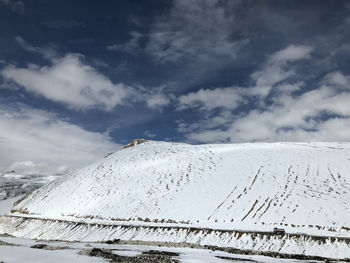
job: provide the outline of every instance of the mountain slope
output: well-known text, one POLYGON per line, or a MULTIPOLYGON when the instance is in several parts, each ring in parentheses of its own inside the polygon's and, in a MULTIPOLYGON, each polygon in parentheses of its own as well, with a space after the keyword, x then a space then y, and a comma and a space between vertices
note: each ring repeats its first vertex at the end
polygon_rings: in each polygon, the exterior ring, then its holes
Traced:
POLYGON ((350 143, 268 143, 213 145, 192 145, 150 141, 117 152, 77 172, 56 181, 32 193, 14 206, 11 214, 29 217, 74 220, 83 219, 95 222, 159 224, 167 223, 224 229, 270 230, 276 226, 281 226, 291 232, 301 231, 305 233, 320 234, 331 233, 335 235, 350 236, 350 143))

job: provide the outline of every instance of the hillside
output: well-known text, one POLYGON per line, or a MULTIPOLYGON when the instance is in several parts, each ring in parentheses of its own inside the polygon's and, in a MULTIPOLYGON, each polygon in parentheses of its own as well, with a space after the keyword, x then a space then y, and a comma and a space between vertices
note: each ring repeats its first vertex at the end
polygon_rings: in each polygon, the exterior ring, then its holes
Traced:
MULTIPOLYGON (((263 143, 241 144, 193 145, 163 142, 149 141, 116 152, 89 166, 45 186, 28 195, 14 206, 11 215, 39 219, 54 219, 106 224, 125 225, 193 227, 198 229, 209 228, 214 230, 257 231, 271 231, 275 227, 283 228, 289 233, 294 233, 321 236, 350 237, 350 143, 263 143)), ((349 249, 346 240, 344 249, 349 249)), ((99 236, 100 240, 107 238, 99 236)))

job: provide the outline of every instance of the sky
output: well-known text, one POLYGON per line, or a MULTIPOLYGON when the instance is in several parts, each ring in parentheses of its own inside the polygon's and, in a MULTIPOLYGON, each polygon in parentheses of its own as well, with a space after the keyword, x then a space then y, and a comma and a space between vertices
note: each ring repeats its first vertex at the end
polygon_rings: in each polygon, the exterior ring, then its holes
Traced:
POLYGON ((194 144, 296 141, 350 141, 350 2, 340 0, 274 0, 135 0, 103 1, 81 0, 70 1, 24 0, 0 0, 0 172, 13 170, 28 172, 62 172, 82 167, 120 149, 133 138, 182 142, 194 144))

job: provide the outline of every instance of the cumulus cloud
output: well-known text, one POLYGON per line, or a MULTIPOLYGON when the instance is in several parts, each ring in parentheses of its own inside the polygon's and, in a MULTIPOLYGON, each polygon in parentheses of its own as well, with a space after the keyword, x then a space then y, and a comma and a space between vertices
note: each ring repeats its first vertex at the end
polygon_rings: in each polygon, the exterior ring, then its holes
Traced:
POLYGON ((82 61, 83 56, 76 54, 67 54, 63 57, 59 58, 52 58, 50 66, 40 66, 31 64, 26 68, 21 68, 13 66, 8 66, 1 70, 0 74, 5 80, 10 81, 24 88, 28 91, 44 97, 50 100, 66 104, 70 109, 83 110, 93 108, 99 108, 110 112, 116 106, 122 104, 124 99, 128 96, 128 87, 121 83, 115 84, 105 76, 92 67, 82 61))
POLYGON ((69 123, 55 114, 46 111, 38 110, 20 104, 12 105, 1 104, 0 109, 0 153, 1 157, 0 162, 0 171, 6 171, 16 169, 24 170, 28 169, 36 172, 62 172, 67 167, 71 169, 79 168, 99 159, 104 157, 105 154, 120 149, 120 145, 114 143, 108 135, 86 130, 77 125, 69 123))
POLYGON ((107 111, 111 111, 115 106, 124 104, 127 97, 133 93, 133 89, 121 83, 114 83, 107 77, 101 73, 96 69, 84 61, 84 56, 80 54, 67 54, 61 57, 52 47, 36 47, 29 44, 19 36, 15 36, 15 42, 26 51, 38 54, 47 59, 50 64, 42 66, 31 64, 24 68, 8 65, 0 70, 0 74, 6 82, 2 87, 9 88, 13 88, 18 86, 22 87, 27 91, 43 97, 47 99, 67 105, 70 109, 81 110, 96 108, 107 111))
MULTIPOLYGON (((195 141, 207 142, 220 141, 241 142, 252 141, 344 141, 350 140, 350 109, 347 104, 350 100, 350 92, 334 85, 329 85, 334 83, 327 82, 327 85, 323 84, 318 88, 304 93, 299 96, 292 96, 287 93, 274 99, 274 103, 262 109, 255 109, 227 124, 230 127, 223 129, 205 129, 201 131, 194 131, 187 134, 189 139, 195 141)), ((328 81, 329 76, 326 76, 324 82, 328 81)), ((206 121, 210 122, 210 118, 206 121)))

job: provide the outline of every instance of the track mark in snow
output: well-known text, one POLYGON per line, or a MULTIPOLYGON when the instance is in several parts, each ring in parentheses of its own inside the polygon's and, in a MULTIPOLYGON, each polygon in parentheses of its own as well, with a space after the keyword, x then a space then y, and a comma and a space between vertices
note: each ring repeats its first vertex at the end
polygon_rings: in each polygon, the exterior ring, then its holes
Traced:
POLYGON ((252 212, 255 206, 258 202, 258 200, 256 200, 251 208, 248 212, 241 220, 242 221, 244 221, 247 216, 252 212))
POLYGON ((220 207, 225 203, 234 192, 236 190, 237 186, 235 186, 235 187, 227 196, 224 200, 224 201, 221 202, 217 207, 211 214, 207 219, 208 220, 213 216, 215 212, 217 212, 220 207))
POLYGON ((260 167, 252 182, 248 190, 252 190, 251 189, 255 182, 260 172, 263 167, 264 166, 260 166, 260 167))
MULTIPOLYGON (((259 174, 260 174, 261 170, 263 167, 264 166, 260 166, 250 185, 249 187, 245 186, 243 190, 243 192, 242 192, 234 199, 232 199, 232 203, 233 203, 241 197, 243 196, 241 195, 247 195, 250 190, 251 190, 257 179, 259 174)), ((228 208, 228 209, 232 207, 233 205, 231 204, 228 208)), ((231 193, 233 193, 232 191, 229 195, 229 197, 231 193)), ((226 199, 225 200, 226 202, 226 199)))
POLYGON ((269 198, 270 197, 266 198, 263 204, 259 207, 255 213, 252 218, 254 218, 257 214, 265 205, 269 198))
POLYGON ((333 179, 334 182, 336 182, 336 180, 329 166, 329 165, 328 163, 328 168, 329 174, 330 174, 332 179, 333 179))
POLYGON ((269 202, 267 207, 266 208, 259 217, 259 219, 266 213, 269 208, 271 204, 272 200, 269 201, 271 202, 269 202))

